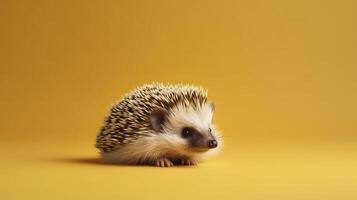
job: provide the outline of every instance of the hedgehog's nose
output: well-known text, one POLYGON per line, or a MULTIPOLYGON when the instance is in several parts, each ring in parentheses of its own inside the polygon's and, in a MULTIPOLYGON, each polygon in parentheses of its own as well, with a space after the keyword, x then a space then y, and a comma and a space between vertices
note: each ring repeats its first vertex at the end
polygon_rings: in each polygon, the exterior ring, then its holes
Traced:
POLYGON ((218 144, 216 140, 209 140, 208 143, 208 147, 211 148, 216 148, 218 144))

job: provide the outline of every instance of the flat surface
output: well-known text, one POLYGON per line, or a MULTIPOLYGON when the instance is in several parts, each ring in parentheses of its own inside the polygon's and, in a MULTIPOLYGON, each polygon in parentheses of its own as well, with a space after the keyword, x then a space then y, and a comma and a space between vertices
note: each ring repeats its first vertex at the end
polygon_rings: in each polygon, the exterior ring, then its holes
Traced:
POLYGON ((225 151, 220 155, 194 167, 184 167, 162 168, 153 167, 106 165, 97 160, 94 151, 88 146, 72 144, 43 145, 39 144, 18 144, 16 150, 9 146, 4 150, 9 153, 2 156, 0 169, 2 173, 0 185, 2 199, 10 200, 15 199, 171 199, 273 199, 332 199, 355 200, 357 196, 356 186, 357 182, 357 144, 343 144, 319 143, 313 144, 243 143, 229 144, 225 151))

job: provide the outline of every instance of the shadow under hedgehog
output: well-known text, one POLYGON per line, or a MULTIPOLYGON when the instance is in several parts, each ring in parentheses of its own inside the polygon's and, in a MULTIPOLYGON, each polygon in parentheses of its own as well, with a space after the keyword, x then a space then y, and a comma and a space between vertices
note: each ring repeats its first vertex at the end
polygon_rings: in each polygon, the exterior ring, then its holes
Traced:
POLYGON ((101 156, 105 162, 123 164, 146 165, 154 165, 162 167, 169 167, 175 165, 194 165, 203 158, 215 154, 221 150, 223 146, 221 134, 216 129, 213 124, 213 118, 215 107, 213 103, 207 101, 207 90, 200 87, 178 84, 180 85, 167 85, 155 83, 139 87, 127 94, 118 102, 112 107, 97 137, 96 146, 101 152, 101 156))

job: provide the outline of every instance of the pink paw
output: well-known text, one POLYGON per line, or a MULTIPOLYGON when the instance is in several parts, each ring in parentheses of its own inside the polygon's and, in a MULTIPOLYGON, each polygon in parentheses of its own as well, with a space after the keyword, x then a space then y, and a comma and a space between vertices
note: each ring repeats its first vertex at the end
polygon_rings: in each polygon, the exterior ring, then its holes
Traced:
POLYGON ((189 166, 193 165, 197 165, 197 161, 190 159, 181 159, 181 165, 185 165, 189 166))
POLYGON ((173 164, 169 159, 165 158, 160 158, 156 160, 156 166, 163 167, 170 167, 174 166, 173 164))

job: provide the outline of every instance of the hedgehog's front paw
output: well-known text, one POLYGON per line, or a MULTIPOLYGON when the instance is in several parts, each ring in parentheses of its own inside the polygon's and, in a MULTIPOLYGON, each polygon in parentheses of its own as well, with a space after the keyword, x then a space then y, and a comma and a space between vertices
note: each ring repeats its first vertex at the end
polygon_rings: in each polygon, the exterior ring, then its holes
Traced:
POLYGON ((160 158, 156 160, 156 166, 163 167, 170 167, 174 166, 172 162, 173 161, 168 160, 170 159, 164 158, 160 158))
POLYGON ((197 165, 197 161, 192 159, 187 158, 185 159, 181 159, 181 165, 185 165, 189 166, 193 165, 197 165))

